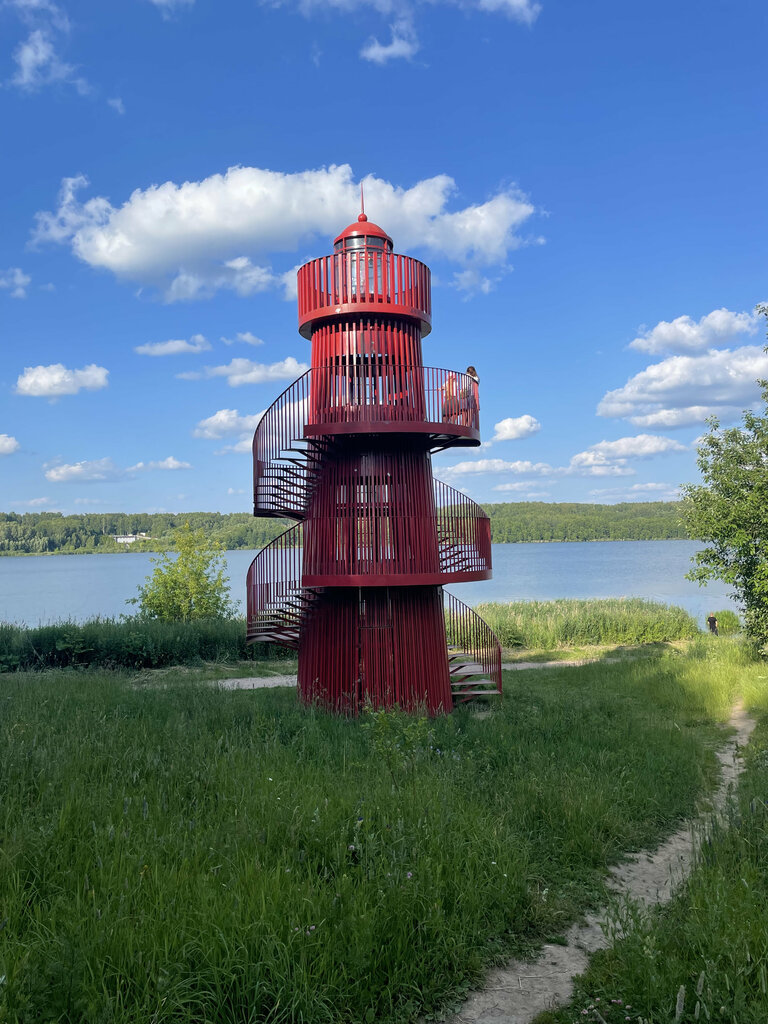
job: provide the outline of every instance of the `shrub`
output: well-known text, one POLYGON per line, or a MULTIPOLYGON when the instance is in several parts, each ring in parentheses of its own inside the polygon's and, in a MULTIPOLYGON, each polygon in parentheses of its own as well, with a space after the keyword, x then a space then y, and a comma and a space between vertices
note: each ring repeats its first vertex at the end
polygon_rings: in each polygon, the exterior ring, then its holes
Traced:
POLYGON ((155 567, 145 584, 138 588, 139 597, 130 599, 128 603, 140 605, 141 616, 170 622, 231 617, 234 610, 226 580, 226 562, 221 554, 219 545, 210 542, 202 529, 193 531, 187 522, 174 538, 175 558, 168 552, 153 560, 155 567))

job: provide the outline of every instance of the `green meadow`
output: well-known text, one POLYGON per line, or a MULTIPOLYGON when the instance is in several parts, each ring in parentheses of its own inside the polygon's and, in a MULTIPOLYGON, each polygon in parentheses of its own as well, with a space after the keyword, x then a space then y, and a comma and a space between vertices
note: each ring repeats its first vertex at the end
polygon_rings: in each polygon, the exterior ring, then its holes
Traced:
POLYGON ((163 672, 91 669, 5 672, 0 681, 0 1022, 304 1022, 314 1024, 414 1021, 453 1006, 488 966, 557 938, 584 909, 604 903, 606 867, 627 852, 655 845, 716 783, 715 755, 731 705, 739 692, 760 692, 760 671, 733 643, 700 638, 683 653, 661 645, 639 660, 505 674, 505 697, 484 716, 467 707, 437 721, 378 712, 350 721, 298 706, 292 690, 225 691, 209 683, 211 668, 167 669, 163 672))

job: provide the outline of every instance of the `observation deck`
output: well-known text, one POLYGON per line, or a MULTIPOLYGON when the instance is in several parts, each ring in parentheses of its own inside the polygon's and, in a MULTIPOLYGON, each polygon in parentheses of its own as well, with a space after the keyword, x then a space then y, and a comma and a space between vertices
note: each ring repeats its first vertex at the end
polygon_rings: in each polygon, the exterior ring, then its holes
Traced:
POLYGON ((311 260, 298 270, 298 308, 299 334, 310 340, 316 321, 337 317, 390 315, 419 321, 422 338, 431 332, 431 285, 429 267, 414 258, 387 251, 382 238, 380 247, 370 244, 374 237, 367 244, 311 260))

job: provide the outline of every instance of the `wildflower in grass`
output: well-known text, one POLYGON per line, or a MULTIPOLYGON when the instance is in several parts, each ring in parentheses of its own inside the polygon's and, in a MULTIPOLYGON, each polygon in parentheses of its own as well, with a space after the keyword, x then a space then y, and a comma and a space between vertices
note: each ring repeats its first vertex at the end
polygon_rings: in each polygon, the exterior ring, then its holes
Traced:
POLYGON ((406 873, 406 877, 407 879, 411 879, 413 876, 412 871, 411 873, 410 871, 406 873))
POLYGON ((353 844, 349 844, 348 849, 350 851, 355 851, 355 845, 353 844))

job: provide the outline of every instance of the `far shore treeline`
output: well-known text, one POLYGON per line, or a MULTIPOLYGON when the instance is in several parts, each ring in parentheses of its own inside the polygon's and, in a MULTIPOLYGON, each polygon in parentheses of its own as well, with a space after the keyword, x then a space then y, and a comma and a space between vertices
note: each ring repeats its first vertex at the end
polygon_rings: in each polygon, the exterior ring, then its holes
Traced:
MULTIPOLYGON (((175 531, 188 523, 192 529, 203 529, 209 539, 225 550, 258 549, 271 541, 291 524, 287 520, 254 518, 246 512, 229 514, 196 512, 177 514, 114 513, 67 515, 57 512, 21 513, 0 513, 0 555, 107 553, 165 550, 173 544, 175 531), (118 542, 117 537, 137 537, 132 543, 118 542)), ((680 521, 680 502, 658 502, 599 504, 527 502, 490 504, 483 506, 491 521, 493 543, 579 541, 684 539, 688 536, 680 521)))

